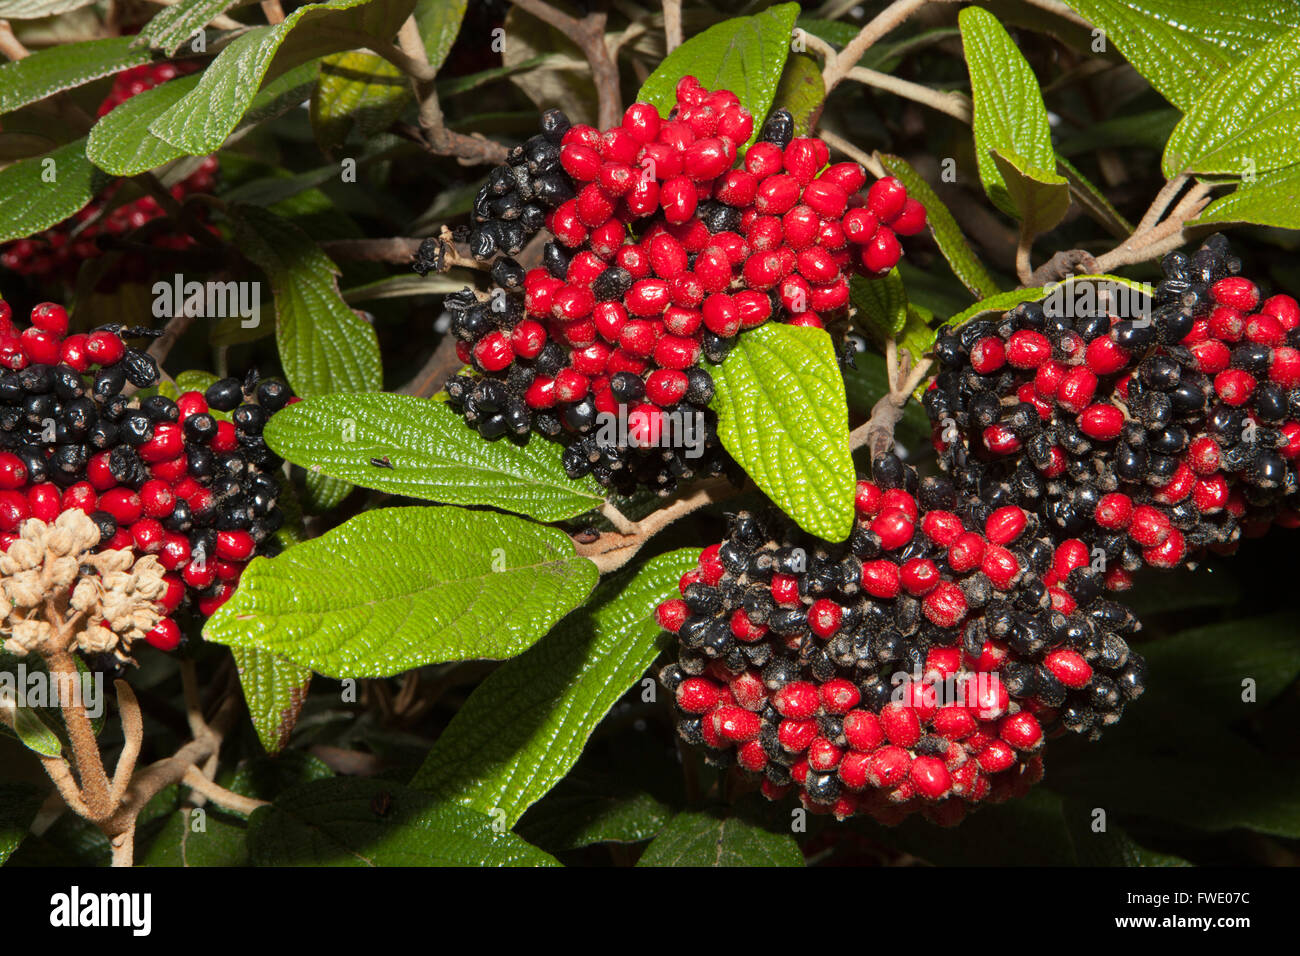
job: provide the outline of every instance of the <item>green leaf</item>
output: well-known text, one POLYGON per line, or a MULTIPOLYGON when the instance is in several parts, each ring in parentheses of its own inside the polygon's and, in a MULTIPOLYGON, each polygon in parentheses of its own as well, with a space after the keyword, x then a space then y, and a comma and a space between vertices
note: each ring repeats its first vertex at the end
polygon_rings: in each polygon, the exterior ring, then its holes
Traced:
POLYGON ((268 753, 276 754, 286 746, 306 698, 312 675, 311 671, 274 654, 254 648, 232 648, 247 707, 259 739, 268 753))
MULTIPOLYGON (((119 176, 130 176, 161 166, 187 154, 184 150, 154 135, 150 130, 151 123, 193 92, 203 75, 197 73, 181 77, 136 95, 101 118, 91 130, 85 153, 101 169, 119 176)), ((314 85, 318 68, 314 62, 297 68, 269 83, 253 99, 236 132, 283 114, 304 101, 314 85)))
POLYGON ((166 55, 171 56, 184 44, 192 39, 198 31, 228 9, 239 4, 243 0, 182 0, 165 8, 156 13, 141 30, 133 42, 162 50, 166 55))
POLYGON ((412 781, 412 786, 431 791, 441 800, 461 803, 488 814, 502 813, 511 827, 526 810, 562 778, 578 759, 593 730, 618 699, 642 675, 658 655, 657 638, 661 632, 653 610, 673 592, 676 581, 698 560, 698 552, 685 548, 653 559, 634 576, 623 575, 601 586, 592 604, 522 655, 499 668, 478 687, 447 726, 412 781))
POLYGON ((511 516, 446 507, 404 507, 365 512, 321 536, 302 543, 271 559, 256 558, 248 565, 236 594, 204 625, 205 639, 230 646, 263 648, 328 677, 380 677, 438 661, 509 658, 533 645, 558 619, 585 600, 599 576, 593 563, 574 554, 572 540, 562 532, 511 516))
POLYGON ((260 756, 241 761, 228 782, 218 778, 220 782, 233 792, 256 799, 272 801, 291 788, 318 780, 329 779, 336 775, 324 762, 301 749, 291 749, 275 756, 260 756))
POLYGON ((60 147, 42 156, 21 160, 0 170, 0 242, 36 234, 66 219, 80 210, 108 183, 107 178, 94 167, 85 155, 86 142, 84 138, 60 147))
POLYGON ((1024 170, 1055 170, 1055 160, 1047 114, 1036 78, 1031 68, 1007 32, 989 12, 977 7, 965 7, 958 16, 970 76, 973 104, 973 128, 980 178, 986 192, 995 205, 1010 215, 1021 216, 1007 190, 1008 186, 991 152, 995 149, 1020 156, 1024 170))
POLYGON ((599 843, 631 844, 650 840, 660 832, 673 814, 672 807, 656 797, 611 775, 587 775, 575 770, 528 810, 519 822, 518 831, 531 842, 553 851, 571 850, 599 843))
POLYGON ((998 293, 998 285, 971 248, 952 214, 928 183, 904 158, 890 154, 879 154, 879 159, 889 173, 904 183, 909 194, 925 205, 927 213, 927 224, 940 250, 957 278, 975 295, 982 298, 998 293))
POLYGON ((119 176, 134 175, 163 165, 183 155, 175 146, 153 135, 148 128, 152 121, 190 92, 200 81, 202 75, 197 73, 178 78, 138 94, 101 118, 91 130, 86 146, 86 155, 101 169, 119 176))
POLYGON ((853 275, 850 280, 851 301, 856 311, 854 319, 871 337, 880 346, 898 334, 905 326, 908 313, 908 303, 906 291, 898 269, 894 268, 884 277, 868 277, 853 275))
POLYGON ((467 0, 418 0, 414 14, 431 66, 437 71, 443 65, 459 32, 467 7, 467 0))
POLYGON ((277 342, 282 366, 295 392, 302 397, 341 391, 374 391, 382 386, 382 367, 375 329, 349 308, 339 295, 337 280, 340 271, 302 229, 263 208, 242 204, 232 209, 241 250, 267 274, 275 300, 277 342))
POLYGON ((848 416, 843 381, 829 335, 824 330, 770 322, 744 334, 721 366, 713 370, 716 392, 711 406, 717 414, 719 434, 724 447, 766 494, 806 531, 832 542, 843 541, 851 531, 856 477, 848 446, 848 416))
POLYGON ((1288 0, 1239 0, 1227 6, 1218 0, 1066 0, 1072 8, 1103 31, 1125 57, 1168 101, 1186 111, 1218 75, 1263 43, 1300 25, 1300 9, 1288 0))
POLYGON ((771 108, 773 110, 784 108, 790 112, 794 120, 795 136, 810 136, 825 101, 826 91, 819 62, 809 54, 795 53, 787 59, 771 108))
POLYGON ((1147 700, 1160 701, 1166 695, 1196 702, 1197 710, 1225 722, 1252 715, 1283 691, 1300 675, 1300 647, 1295 642, 1295 615, 1287 612, 1267 617, 1241 618, 1193 629, 1141 646, 1150 673, 1155 676, 1147 700), (1244 701, 1243 681, 1251 680, 1254 700, 1244 701))
POLYGON ((250 818, 247 844, 255 866, 555 866, 558 861, 512 833, 498 829, 493 819, 462 806, 439 804, 428 795, 387 781, 357 778, 338 778, 307 784, 286 793, 268 807, 259 807, 250 818))
POLYGON ((397 67, 372 52, 350 51, 322 59, 319 81, 311 100, 310 117, 318 145, 328 154, 341 147, 354 131, 361 137, 370 137, 385 129, 400 116, 412 97, 410 82, 397 67))
POLYGON ((636 865, 650 867, 802 867, 805 859, 791 833, 776 833, 738 816, 726 816, 722 810, 713 809, 706 811, 687 811, 676 815, 649 845, 636 865))
POLYGON ((360 486, 399 495, 450 504, 487 505, 549 521, 571 518, 602 505, 604 498, 594 479, 569 480, 561 463, 562 446, 534 435, 523 447, 507 440, 487 443, 443 403, 410 396, 378 393, 320 396, 289 406, 271 418, 264 435, 274 451, 293 463, 360 486), (386 458, 392 467, 376 467, 370 460, 386 458))
POLYGON ((1108 147, 1132 148, 1139 147, 1161 152, 1170 134, 1182 116, 1180 110, 1163 108, 1113 118, 1090 124, 1084 128, 1071 133, 1065 133, 1056 147, 1059 157, 1067 157, 1108 147))
POLYGON ((1232 607, 1241 600, 1242 589, 1235 577, 1211 566, 1190 570, 1182 569, 1171 572, 1162 571, 1145 575, 1136 588, 1123 596, 1123 602, 1143 621, 1156 615, 1182 611, 1232 607))
POLYGON ((317 473, 308 471, 304 479, 305 486, 304 503, 307 510, 315 514, 321 514, 329 511, 336 507, 351 493, 353 486, 346 482, 317 473))
POLYGON ((42 756, 53 757, 60 755, 62 751, 62 743, 58 735, 40 716, 37 707, 29 707, 25 703, 21 688, 16 688, 16 697, 0 697, 0 725, 13 734, 28 749, 42 756))
POLYGON ((75 43, 64 44, 33 53, 26 57, 0 65, 0 113, 7 113, 62 91, 74 88, 131 67, 149 62, 151 57, 148 50, 131 49, 132 37, 114 37, 75 43))
POLYGON ((1289 229, 1300 229, 1300 164, 1262 174, 1252 183, 1243 182, 1232 192, 1213 201, 1191 225, 1200 225, 1214 223, 1247 223, 1289 229))
POLYGON ((1134 227, 1114 206, 1104 192, 1095 185, 1063 155, 1057 152, 1057 168, 1059 173, 1066 178, 1069 184, 1071 196, 1095 218, 1104 225, 1118 238, 1126 238, 1134 231, 1134 227))
POLYGON ((313 471, 382 492, 456 505, 489 505, 548 522, 574 517, 601 505, 604 499, 594 479, 572 480, 564 473, 558 444, 532 437, 524 447, 508 441, 486 442, 443 403, 403 394, 318 395, 277 412, 266 426, 266 441, 280 456, 313 471), (386 459, 393 468, 375 467, 369 459, 386 459))
POLYGON ((1111 819, 1106 818, 1104 831, 1094 830, 1094 809, 1081 802, 1067 800, 1062 810, 1079 865, 1093 867, 1184 867, 1192 865, 1187 861, 1176 856, 1154 852, 1142 847, 1111 819))
POLYGON ((1184 172, 1232 175, 1263 173, 1300 161, 1300 141, 1294 133, 1300 121, 1300 28, 1268 43, 1223 74, 1192 105, 1167 142, 1162 164, 1165 175, 1170 178, 1184 172))
POLYGON ((1058 866, 1075 864, 1074 851, 1065 824, 1061 798, 1039 786, 1025 796, 999 804, 981 806, 954 828, 939 828, 918 816, 910 818, 897 827, 882 831, 877 826, 866 824, 874 837, 938 866, 963 866, 975 862, 982 866, 1058 866))
POLYGON ((775 96, 789 51, 793 27, 800 8, 795 2, 772 6, 758 15, 728 19, 689 39, 667 56, 644 83, 637 97, 637 101, 652 103, 665 117, 674 105, 676 84, 684 75, 693 75, 709 90, 727 89, 733 91, 754 118, 754 139, 758 134, 775 96))
POLYGON ((1068 181, 1054 171, 1029 165, 1022 157, 1012 151, 995 147, 992 151, 993 160, 1003 181, 1008 195, 1022 222, 1022 233, 1031 237, 1050 230, 1064 218, 1070 203, 1070 191, 1068 181))
POLYGON ((239 867, 248 865, 249 857, 246 841, 246 827, 235 822, 238 818, 225 816, 210 807, 202 811, 183 808, 170 813, 163 821, 158 831, 147 843, 147 847, 134 861, 135 866, 164 867, 239 867))
POLYGON ((0 866, 4 863, 27 836, 30 826, 47 794, 37 787, 24 783, 2 783, 0 787, 0 866))
POLYGON ((357 46, 356 34, 364 34, 386 44, 413 9, 414 0, 333 0, 329 3, 311 4, 298 8, 275 26, 254 27, 233 40, 204 71, 197 87, 151 123, 150 132, 194 156, 216 151, 235 128, 265 79, 272 78, 308 61, 357 46))

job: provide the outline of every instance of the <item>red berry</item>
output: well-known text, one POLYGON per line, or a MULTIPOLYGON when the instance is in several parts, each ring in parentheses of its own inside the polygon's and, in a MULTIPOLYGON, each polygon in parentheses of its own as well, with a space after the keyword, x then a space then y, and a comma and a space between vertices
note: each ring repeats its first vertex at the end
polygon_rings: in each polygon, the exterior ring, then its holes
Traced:
POLYGON ((154 628, 145 634, 146 641, 152 646, 163 651, 170 651, 179 646, 181 639, 181 633, 177 624, 169 617, 162 617, 154 628))
POLYGON ((905 186, 897 179, 891 176, 877 180, 870 188, 867 197, 868 206, 881 222, 887 223, 894 219, 902 212, 908 198, 905 186))

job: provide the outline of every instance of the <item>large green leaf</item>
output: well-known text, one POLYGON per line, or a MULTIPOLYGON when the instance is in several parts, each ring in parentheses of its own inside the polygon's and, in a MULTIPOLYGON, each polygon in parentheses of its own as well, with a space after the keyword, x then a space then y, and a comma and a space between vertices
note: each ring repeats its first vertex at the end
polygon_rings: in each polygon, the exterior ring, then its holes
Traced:
POLYGON ((497 824, 494 819, 459 805, 438 804, 431 796, 387 781, 356 778, 338 778, 303 785, 284 794, 271 806, 258 808, 249 819, 248 847, 255 866, 557 866, 555 859, 497 824))
POLYGON ((1070 191, 1067 179, 1050 169, 1034 167, 1013 151, 995 147, 992 151, 993 161, 1002 179, 1008 195, 1022 222, 1022 233, 1031 237, 1050 230, 1063 219, 1070 205, 1070 191))
POLYGON ((332 0, 328 3, 311 4, 298 8, 277 25, 253 28, 232 41, 204 71, 196 88, 151 123, 150 132, 193 155, 215 151, 233 131, 265 79, 271 79, 299 65, 322 56, 356 47, 358 35, 370 37, 377 43, 389 43, 404 19, 411 13, 415 0, 332 0))
POLYGON ((966 7, 958 15, 971 83, 973 106, 973 131, 980 178, 986 192, 997 206, 1010 215, 1023 217, 1023 211, 1017 209, 992 154, 993 149, 1016 154, 1023 161, 1024 169, 1055 170, 1055 160, 1047 114, 1037 80, 1031 68, 1007 32, 992 14, 978 7, 966 7))
POLYGON ((790 112, 794 120, 795 136, 809 136, 825 102, 826 92, 819 62, 813 57, 802 52, 789 55, 772 104, 772 110, 783 108, 790 112))
POLYGON ((164 867, 236 867, 248 865, 249 857, 246 841, 246 827, 237 822, 239 818, 226 816, 209 807, 205 810, 175 810, 165 817, 155 833, 149 839, 136 841, 145 844, 144 850, 138 850, 134 865, 164 867), (195 815, 204 813, 201 829, 195 829, 195 815))
POLYGON ((1295 614, 1286 611, 1269 617, 1235 618, 1228 622, 1191 629, 1142 647, 1153 680, 1148 699, 1158 701, 1167 695, 1195 701, 1198 709, 1225 722, 1252 715, 1291 684, 1300 673, 1300 647, 1295 640, 1295 614), (1245 680, 1253 684, 1253 701, 1243 701, 1245 680))
POLYGON ((35 234, 66 219, 80 210, 108 183, 107 178, 94 167, 85 155, 86 142, 84 138, 60 147, 44 155, 18 161, 0 170, 0 242, 35 234))
POLYGON ((804 865, 803 855, 791 833, 777 833, 739 816, 728 816, 721 810, 683 812, 674 817, 648 846, 637 865, 651 867, 800 867, 804 865))
POLYGON ((46 795, 41 789, 26 783, 0 783, 0 866, 4 863, 26 837, 30 826, 46 795))
POLYGON ((429 63, 435 70, 440 69, 451 49, 459 32, 467 7, 467 0, 418 0, 415 7, 414 14, 427 54, 429 63))
POLYGON ((910 195, 926 206, 928 225, 938 247, 956 276, 975 295, 982 298, 995 294, 998 290, 998 285, 971 248, 952 214, 928 183, 904 158, 890 154, 880 154, 879 159, 889 173, 904 183, 910 195))
POLYGON ((131 48, 131 37, 115 37, 60 45, 37 52, 18 60, 0 64, 0 113, 6 113, 60 92, 147 62, 151 59, 149 51, 131 48))
POLYGON ((1270 39, 1300 25, 1300 7, 1288 0, 1237 0, 1229 5, 1217 0, 1065 0, 1070 6, 1103 31, 1130 63, 1170 102, 1186 111, 1220 73, 1270 39))
MULTIPOLYGON (((203 75, 197 73, 181 77, 136 95, 99 120, 91 130, 86 146, 86 155, 100 168, 119 176, 130 176, 161 166, 186 154, 185 150, 155 136, 149 129, 152 123, 195 89, 203 75)), ((267 84, 254 98, 250 107, 241 120, 237 131, 283 114, 304 101, 315 84, 318 67, 314 62, 298 67, 267 84)))
POLYGON ((170 56, 215 18, 244 0, 180 0, 170 6, 166 6, 151 18, 140 31, 134 42, 159 49, 170 56))
POLYGON ((655 558, 633 576, 625 575, 603 584, 590 608, 576 615, 524 654, 499 668, 476 689, 446 728, 411 783, 434 793, 439 799, 462 803, 484 813, 503 812, 510 826, 567 773, 580 756, 588 738, 609 709, 646 670, 658 654, 657 638, 661 632, 653 613, 656 606, 672 594, 679 578, 698 558, 698 553, 687 548, 655 558))
POLYGON ((268 652, 255 648, 232 648, 247 708, 260 741, 268 753, 277 753, 285 747, 305 701, 312 674, 311 670, 268 652))
POLYGON ((771 322, 743 334, 722 365, 713 370, 716 392, 711 405, 718 415, 718 429, 722 444, 763 491, 806 531, 832 542, 843 541, 851 531, 856 480, 848 443, 848 417, 843 381, 829 335, 823 330, 771 322))
POLYGON ((1184 172, 1233 175, 1262 173, 1300 162, 1300 139, 1295 134, 1300 121, 1300 28, 1276 38, 1221 75, 1193 104, 1168 140, 1161 165, 1167 178, 1184 172))
POLYGON ((789 51, 792 31, 800 7, 795 2, 775 5, 754 16, 727 19, 692 37, 668 55, 642 85, 637 101, 652 103, 665 117, 675 104, 675 86, 684 75, 693 75, 709 90, 728 89, 735 93, 742 104, 754 117, 756 137, 774 99, 789 51))
POLYGON ((1212 202, 1193 223, 1194 225, 1236 222, 1300 230, 1300 163, 1282 169, 1262 174, 1253 183, 1242 183, 1233 191, 1212 202))
POLYGON ((267 650, 328 677, 385 677, 429 663, 469 659, 501 659, 520 653, 538 640, 558 619, 585 600, 599 576, 593 563, 574 554, 572 542, 563 532, 511 516, 446 507, 405 507, 365 512, 322 536, 297 545, 273 559, 257 558, 248 566, 236 594, 204 625, 204 637, 216 643, 267 650))
POLYGON ((673 815, 671 806, 653 795, 613 775, 588 775, 575 770, 528 810, 519 822, 517 829, 529 841, 553 852, 579 848, 598 843, 637 843, 649 840, 658 834, 673 815))
POLYGON ((375 54, 361 51, 350 51, 326 57, 322 60, 319 83, 312 95, 310 117, 318 145, 328 154, 342 146, 354 129, 360 137, 370 137, 385 129, 400 116, 412 97, 411 82, 397 67, 375 54))
POLYGON ((288 407, 273 416, 265 431, 266 440, 276 452, 295 464, 363 487, 447 504, 488 505, 547 521, 570 518, 599 506, 604 499, 595 479, 569 480, 560 461, 562 446, 534 436, 523 447, 507 440, 487 443, 444 403, 389 393, 321 395, 288 407), (371 460, 387 460, 393 467, 376 467, 371 460))
POLYGON ((305 231, 287 220, 255 205, 238 205, 233 211, 241 251, 267 274, 275 301, 277 346, 283 368, 296 393, 304 397, 340 391, 372 391, 381 388, 382 366, 375 329, 344 303, 336 285, 340 271, 305 231))
POLYGON ((894 268, 884 277, 866 277, 854 275, 850 280, 851 301, 856 311, 854 317, 855 321, 867 331, 878 345, 883 345, 887 340, 896 336, 905 326, 908 312, 908 301, 906 291, 898 270, 894 268))

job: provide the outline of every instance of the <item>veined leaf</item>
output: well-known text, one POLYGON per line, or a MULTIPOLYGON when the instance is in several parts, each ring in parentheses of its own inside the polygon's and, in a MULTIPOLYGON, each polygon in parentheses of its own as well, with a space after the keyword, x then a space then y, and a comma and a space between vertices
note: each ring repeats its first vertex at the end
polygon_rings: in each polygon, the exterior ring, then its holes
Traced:
POLYGON ((36 52, 21 59, 0 64, 0 114, 10 112, 64 90, 71 89, 131 67, 149 62, 151 58, 149 51, 131 48, 132 37, 114 37, 60 45, 36 52))
POLYGON ((1234 191, 1213 201, 1192 224, 1196 225, 1226 222, 1239 222, 1290 229, 1300 229, 1300 163, 1282 169, 1260 175, 1254 183, 1241 183, 1234 191))
POLYGON ((722 810, 682 812, 673 818, 647 848, 636 865, 650 867, 732 867, 800 867, 804 865, 803 855, 791 833, 775 833, 738 816, 726 816, 722 810))
POLYGON ((594 479, 569 480, 560 461, 562 447, 535 435, 522 447, 507 440, 488 444, 443 403, 410 396, 376 393, 320 396, 292 405, 273 416, 264 434, 276 453, 312 471, 376 490, 450 504, 487 505, 549 521, 573 517, 600 506, 605 498, 594 479), (392 467, 375 466, 372 461, 386 459, 392 467))
POLYGON ((312 675, 311 671, 271 653, 254 648, 236 648, 232 649, 249 713, 260 741, 268 753, 275 754, 285 747, 304 703, 312 675))
POLYGON ((641 87, 637 100, 654 104, 665 117, 675 103, 675 88, 682 76, 693 75, 709 90, 727 89, 733 91, 754 118, 755 139, 772 104, 790 48, 792 30, 800 9, 797 3, 784 3, 773 6, 754 16, 727 19, 690 38, 666 57, 641 87))
POLYGON ((459 802, 489 815, 504 813, 506 822, 512 826, 529 806, 546 794, 575 764, 591 734, 607 712, 657 657, 660 628, 654 616, 655 607, 673 593, 676 582, 699 558, 694 549, 684 549, 654 558, 634 575, 623 575, 602 585, 589 609, 576 614, 527 652, 499 668, 476 689, 443 732, 411 784, 431 792, 440 800, 459 802))
POLYGON ((274 558, 255 558, 247 567, 237 592, 205 623, 204 636, 215 643, 266 650, 328 677, 387 676, 430 663, 470 659, 502 659, 520 653, 538 640, 557 620, 586 599, 598 576, 595 565, 574 553, 571 539, 562 532, 512 516, 447 507, 407 507, 367 511, 319 537, 297 545, 274 558))
POLYGON ((197 32, 226 10, 238 4, 243 0, 180 0, 169 6, 165 6, 149 20, 132 41, 137 46, 144 45, 160 49, 169 56, 173 55, 181 46, 194 37, 197 32))
POLYGON ((108 184, 108 179, 85 157, 86 142, 84 138, 58 148, 44 155, 21 160, 0 170, 0 242, 33 235, 61 222, 79 211, 101 190, 108 184))
POLYGON ((1051 169, 1034 167, 1013 151, 995 147, 991 150, 993 159, 1008 195, 1022 222, 1022 232, 1030 236, 1036 236, 1051 229, 1060 222, 1068 210, 1070 202, 1069 182, 1051 169))
POLYGON ((843 381, 829 335, 824 330, 770 322, 743 334, 722 365, 713 371, 716 391, 711 406, 718 414, 718 430, 723 445, 762 490, 804 530, 834 543, 846 539, 851 529, 856 478, 848 446, 848 417, 843 381))

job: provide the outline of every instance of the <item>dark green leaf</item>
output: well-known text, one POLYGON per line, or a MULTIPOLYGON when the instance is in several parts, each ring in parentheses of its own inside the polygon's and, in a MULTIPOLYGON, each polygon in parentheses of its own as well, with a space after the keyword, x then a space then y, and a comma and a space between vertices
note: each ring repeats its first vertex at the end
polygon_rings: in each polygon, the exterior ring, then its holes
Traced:
POLYGON ((248 848, 245 843, 246 827, 237 822, 235 817, 227 817, 209 807, 202 809, 182 808, 171 813, 147 843, 147 849, 137 855, 135 866, 183 867, 190 866, 213 867, 247 867, 249 860, 248 848))
POLYGON ((795 136, 809 136, 826 98, 826 92, 819 63, 814 57, 803 53, 794 53, 788 58, 772 104, 772 110, 783 108, 789 111, 794 119, 795 136))
POLYGON ((436 70, 441 68, 459 32, 467 7, 467 0, 417 0, 414 14, 431 66, 436 70))
POLYGON ((286 793, 271 806, 256 809, 249 822, 248 847, 255 866, 558 866, 554 858, 500 827, 494 819, 459 805, 439 804, 430 796, 387 781, 355 778, 339 778, 307 784, 286 793))
POLYGON ((0 787, 0 866, 4 863, 27 836, 29 828, 47 794, 40 789, 27 783, 2 783, 0 787))
POLYGON ((638 843, 651 839, 659 833, 673 814, 672 808, 656 797, 613 776, 598 776, 583 774, 575 770, 528 810, 519 822, 518 831, 531 842, 553 851, 576 849, 598 843, 638 843))
POLYGON ((928 226, 941 252, 957 277, 976 296, 985 298, 998 292, 998 285, 971 248, 952 214, 931 187, 909 163, 901 157, 889 154, 880 154, 879 159, 889 173, 904 183, 909 194, 926 206, 928 226))
POLYGON ((577 761, 589 737, 604 715, 657 657, 659 629, 653 609, 672 594, 676 580, 698 560, 698 553, 688 549, 656 557, 634 576, 623 576, 602 586, 590 608, 572 617, 526 653, 499 668, 477 688, 444 731, 411 784, 434 793, 440 800, 462 803, 484 813, 502 813, 512 826, 529 806, 543 796, 577 761))
POLYGON ((323 675, 335 677, 384 677, 428 663, 469 659, 499 659, 516 655, 536 642, 558 619, 586 599, 598 576, 594 564, 574 554, 572 540, 563 532, 511 516, 446 507, 409 507, 367 511, 323 535, 295 546, 273 559, 255 558, 248 566, 236 593, 204 626, 205 639, 235 647, 252 647, 270 651, 323 675))
POLYGON ((1214 223, 1240 222, 1289 229, 1300 229, 1300 164, 1259 175, 1255 181, 1242 183, 1233 191, 1212 202, 1192 224, 1196 225, 1214 223))
POLYGON ((19 161, 0 170, 0 242, 33 235, 63 221, 83 208, 108 182, 107 178, 94 167, 85 155, 86 140, 82 139, 60 147, 45 155, 19 161))
POLYGON ((133 42, 162 50, 169 57, 215 18, 230 8, 239 4, 243 0, 180 0, 172 5, 163 7, 141 30, 133 42))
POLYGON ((1022 222, 1022 232, 1030 237, 1039 235, 1055 227, 1065 215, 1070 205, 1070 193, 1068 181, 1050 169, 1036 167, 1029 164, 1015 152, 994 147, 992 151, 993 160, 1002 179, 1007 193, 1022 222))
POLYGON ((642 86, 637 101, 652 103, 665 117, 675 103, 675 86, 684 75, 693 75, 709 90, 728 89, 735 93, 742 104, 754 117, 756 137, 774 99, 790 47, 792 30, 799 11, 798 3, 785 3, 774 6, 755 16, 728 19, 687 40, 664 59, 642 86))
POLYGON ((268 753, 276 753, 285 747, 304 703, 312 675, 311 671, 271 653, 254 648, 232 648, 248 710, 260 741, 268 753))
POLYGON ((114 37, 60 45, 36 52, 26 57, 0 65, 0 113, 7 113, 54 94, 150 61, 149 51, 131 48, 132 37, 114 37))
POLYGON ((851 301, 855 310, 854 319, 871 337, 880 346, 898 334, 906 324, 908 309, 906 290, 896 267, 883 277, 852 276, 850 281, 851 301))
POLYGON ((534 435, 523 447, 507 441, 487 443, 444 404, 410 396, 379 394, 321 396, 295 404, 273 417, 266 430, 266 440, 276 452, 297 465, 368 488, 448 504, 487 505, 549 521, 573 517, 601 505, 604 499, 599 486, 591 479, 569 480, 560 461, 562 446, 534 435), (376 467, 371 459, 387 460, 393 467, 376 467))
POLYGON ((726 816, 723 810, 681 812, 673 818, 650 844, 638 862, 637 866, 708 867, 800 867, 804 865, 803 856, 792 834, 774 832, 738 816, 726 816))

